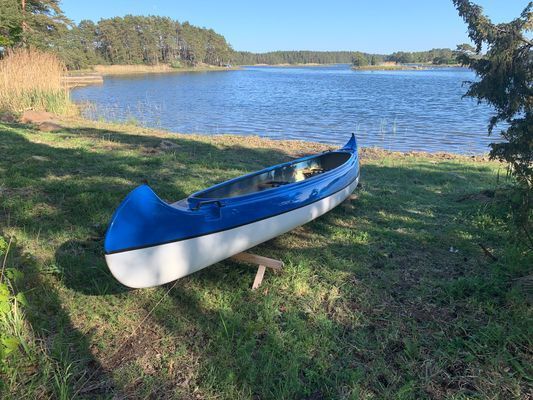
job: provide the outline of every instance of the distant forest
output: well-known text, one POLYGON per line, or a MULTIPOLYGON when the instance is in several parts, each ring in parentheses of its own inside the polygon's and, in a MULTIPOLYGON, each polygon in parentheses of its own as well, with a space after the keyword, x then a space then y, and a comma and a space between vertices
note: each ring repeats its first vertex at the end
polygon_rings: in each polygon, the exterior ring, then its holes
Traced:
MULTIPOLYGON (((428 63, 436 65, 457 64, 457 60, 458 52, 447 48, 440 49, 432 49, 428 51, 410 52, 396 52, 386 56, 374 55, 358 52, 352 52, 352 65, 357 66, 376 65, 383 62, 394 62, 402 64, 419 63, 428 63)), ((465 47, 469 45, 461 45, 465 47)))
MULTIPOLYGON (((276 64, 305 64, 309 63, 324 64, 350 64, 353 60, 354 52, 348 51, 277 51, 262 53, 255 53, 240 51, 234 51, 232 57, 232 63, 239 65, 267 64, 271 65, 276 64)), ((385 56, 378 56, 382 58, 385 56)))
POLYGON ((145 64, 152 65, 160 63, 166 63, 176 67, 183 65, 196 65, 200 63, 215 65, 221 65, 230 62, 233 51, 223 36, 210 29, 197 27, 186 22, 180 23, 167 17, 151 16, 129 16, 101 20, 97 23, 88 20, 82 21, 77 25, 67 30, 56 43, 56 49, 70 68, 81 68, 89 65, 100 64, 145 64))
POLYGON ((168 17, 154 16, 136 16, 130 15, 105 19, 96 22, 85 20, 76 25, 66 17, 61 9, 59 0, 0 0, 0 57, 4 48, 30 46, 56 52, 66 64, 69 69, 78 69, 97 64, 145 64, 150 65, 165 63, 177 68, 183 66, 195 66, 199 64, 221 65, 280 64, 322 64, 341 63, 352 64, 356 66, 375 65, 383 62, 448 64, 456 63, 456 52, 449 49, 437 49, 421 52, 398 52, 386 55, 347 51, 276 51, 264 53, 254 53, 234 50, 222 35, 211 29, 194 26, 187 22, 181 23, 168 17), (24 13, 21 4, 25 7, 24 13))
POLYGON ((77 69, 96 64, 151 64, 165 63, 178 67, 183 64, 194 65, 202 63, 214 65, 220 65, 230 62, 233 51, 223 36, 210 29, 197 27, 186 22, 182 23, 167 17, 153 16, 128 16, 103 19, 96 23, 87 19, 76 25, 66 17, 61 9, 59 0, 0 0, 0 56, 4 48, 25 46, 38 48, 57 53, 70 69, 77 69))
POLYGON ((231 60, 234 64, 241 65, 266 64, 271 65, 282 64, 352 64, 356 66, 377 65, 387 61, 401 63, 429 63, 438 65, 445 64, 457 64, 457 52, 450 49, 433 49, 428 51, 412 52, 396 52, 389 55, 365 53, 356 51, 278 51, 263 53, 257 53, 233 51, 231 60))

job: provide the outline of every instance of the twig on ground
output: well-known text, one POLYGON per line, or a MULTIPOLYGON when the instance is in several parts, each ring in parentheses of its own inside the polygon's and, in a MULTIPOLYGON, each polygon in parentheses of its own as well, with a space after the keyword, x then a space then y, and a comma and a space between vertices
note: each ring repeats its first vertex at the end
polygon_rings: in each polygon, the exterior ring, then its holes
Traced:
POLYGON ((478 244, 484 252, 486 256, 487 256, 493 260, 493 261, 497 261, 499 259, 493 255, 482 243, 478 243, 478 244))
POLYGON ((12 241, 12 237, 11 237, 8 244, 4 258, 2 264, 0 276, 0 283, 2 282, 4 274, 5 267, 10 249, 12 241))

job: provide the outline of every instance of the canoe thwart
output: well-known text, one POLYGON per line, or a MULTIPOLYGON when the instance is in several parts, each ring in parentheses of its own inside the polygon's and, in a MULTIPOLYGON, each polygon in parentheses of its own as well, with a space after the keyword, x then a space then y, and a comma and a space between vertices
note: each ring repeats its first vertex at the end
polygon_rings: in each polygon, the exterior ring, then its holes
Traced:
POLYGON ((231 260, 239 262, 258 265, 258 269, 252 286, 252 290, 257 289, 261 284, 267 267, 277 272, 281 271, 284 265, 282 261, 273 259, 266 257, 253 254, 252 253, 242 252, 230 257, 231 260))

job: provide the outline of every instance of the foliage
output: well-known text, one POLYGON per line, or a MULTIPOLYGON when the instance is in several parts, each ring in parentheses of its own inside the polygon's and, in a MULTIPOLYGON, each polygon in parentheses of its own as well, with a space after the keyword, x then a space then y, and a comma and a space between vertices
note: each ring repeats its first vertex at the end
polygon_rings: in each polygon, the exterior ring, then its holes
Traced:
POLYGON ((21 341, 17 336, 17 329, 13 325, 20 304, 26 305, 26 300, 23 293, 14 294, 13 282, 21 278, 22 274, 19 270, 12 268, 6 268, 5 261, 9 251, 10 244, 6 241, 4 237, 0 236, 0 332, 0 390, 2 385, 1 375, 5 373, 9 368, 9 359, 18 352, 21 341))
POLYGON ((499 122, 508 123, 508 128, 500 132, 506 142, 492 144, 491 157, 508 162, 518 180, 529 188, 533 188, 533 70, 532 42, 525 33, 533 29, 533 3, 530 2, 519 17, 508 23, 494 24, 483 13, 483 9, 467 0, 453 0, 459 14, 468 25, 469 35, 476 47, 474 55, 471 48, 461 48, 460 61, 474 70, 480 79, 476 82, 471 83, 466 95, 488 103, 495 108, 496 114, 489 122, 489 134, 499 122), (483 57, 479 56, 485 46, 486 52, 483 57))
POLYGON ((17 48, 9 51, 5 57, 0 61, 0 111, 7 111, 17 113, 29 109, 48 111, 60 114, 65 114, 72 110, 68 91, 62 83, 62 77, 65 71, 65 66, 54 54, 32 49, 17 48))
POLYGON ((529 3, 519 17, 508 23, 493 24, 484 14, 481 7, 467 0, 453 0, 460 15, 468 25, 468 31, 475 47, 460 45, 460 61, 475 71, 480 80, 471 82, 466 95, 487 103, 494 107, 496 114, 490 119, 488 130, 490 135, 498 123, 505 123, 507 127, 499 132, 505 141, 491 144, 490 158, 507 162, 511 172, 522 187, 515 194, 514 198, 511 202, 512 216, 521 237, 526 237, 533 247, 531 232, 533 216, 532 204, 533 188, 533 58, 531 35, 526 34, 533 29, 533 2, 529 3))
POLYGON ((0 46, 12 46, 21 41, 22 39, 22 14, 20 10, 20 2, 17 0, 0 0, 0 46))
POLYGON ((443 64, 457 64, 456 53, 450 49, 444 48, 442 49, 432 49, 428 51, 412 52, 396 52, 386 57, 386 61, 392 61, 403 64, 408 63, 431 63, 436 65, 443 64))
MULTIPOLYGON (((369 58, 363 53, 359 52, 355 52, 352 59, 352 64, 357 67, 365 66, 370 64, 369 58)), ((375 62, 375 60, 372 61, 375 62)))
POLYGON ((15 46, 21 44, 40 47, 46 47, 65 32, 70 21, 64 15, 59 5, 59 0, 0 0, 0 8, 2 11, 0 14, 0 45, 15 46))
POLYGON ((155 65, 161 63, 169 64, 182 63, 188 65, 197 65, 202 63, 214 65, 221 65, 228 62, 231 54, 231 48, 223 37, 210 29, 196 27, 186 22, 182 24, 167 17, 151 16, 128 16, 103 19, 96 23, 86 20, 69 30, 66 37, 58 48, 62 53, 70 68, 78 68, 99 63, 120 64, 140 64, 155 65))
POLYGON ((56 52, 70 69, 77 69, 100 63, 121 64, 150 64, 181 62, 188 65, 196 65, 202 63, 214 65, 222 65, 229 62, 233 50, 223 36, 210 29, 197 27, 186 22, 182 24, 168 17, 150 16, 135 16, 131 15, 100 20, 97 24, 88 20, 83 20, 77 25, 71 23, 64 15, 57 0, 26 0, 24 12, 18 0, 0 0, 1 11, 0 16, 0 45, 12 46, 25 45, 56 52))
MULTIPOLYGON (((269 65, 284 64, 348 64, 352 62, 354 52, 346 51, 277 51, 262 53, 255 53, 239 51, 235 51, 232 56, 232 62, 238 65, 244 65, 265 64, 269 65)), ((379 55, 375 55, 375 57, 384 57, 379 55)))

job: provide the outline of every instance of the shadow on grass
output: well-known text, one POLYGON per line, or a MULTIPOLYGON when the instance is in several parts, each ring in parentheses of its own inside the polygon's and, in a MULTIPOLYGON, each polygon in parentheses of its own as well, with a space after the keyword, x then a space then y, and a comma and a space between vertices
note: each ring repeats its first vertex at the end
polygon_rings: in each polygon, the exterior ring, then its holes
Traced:
MULTIPOLYGON (((475 244, 480 239, 488 246, 495 246, 501 237, 491 224, 472 223, 479 209, 478 204, 457 201, 462 195, 480 190, 493 180, 490 168, 474 165, 462 168, 455 162, 427 163, 364 164, 362 170, 364 187, 355 203, 342 205, 316 221, 255 248, 254 252, 286 261, 287 269, 279 276, 269 275, 260 291, 250 292, 254 268, 225 261, 179 281, 162 303, 152 310, 172 284, 157 289, 130 291, 116 282, 106 268, 103 253, 103 235, 112 212, 128 192, 146 179, 161 197, 174 202, 191 192, 248 171, 287 160, 288 154, 270 149, 224 148, 179 137, 168 139, 178 146, 171 152, 160 151, 161 138, 95 129, 66 129, 49 139, 50 145, 30 141, 14 128, 3 130, 2 188, 3 221, 36 247, 52 248, 51 261, 60 276, 35 283, 49 293, 66 292, 65 301, 79 300, 75 310, 55 296, 56 316, 34 298, 35 316, 31 319, 37 333, 46 338, 65 317, 65 309, 74 314, 89 313, 92 301, 110 302, 105 319, 122 314, 121 301, 152 313, 136 333, 116 355, 113 350, 124 344, 124 334, 102 346, 112 351, 99 357, 102 369, 123 377, 111 385, 110 393, 122 391, 131 397, 186 397, 198 389, 204 398, 218 394, 226 398, 284 398, 395 397, 400 392, 412 397, 442 397, 481 390, 460 356, 472 344, 463 342, 451 346, 444 338, 459 334, 464 322, 456 323, 467 307, 445 304, 449 295, 441 282, 482 273, 489 265, 475 244)), ((90 345, 103 345, 91 336, 75 332, 70 342, 82 358, 91 359, 90 345)), ((83 365, 70 385, 77 391, 84 375, 83 365)), ((483 313, 472 318, 474 327, 487 322, 483 313)))
MULTIPOLYGON (((237 146, 221 149, 209 144, 182 138, 164 139, 176 145, 171 152, 160 150, 162 138, 95 129, 64 129, 59 133, 47 134, 32 131, 27 125, 0 125, 2 136, 0 166, 2 177, 0 181, 0 221, 10 235, 18 236, 22 245, 38 251, 30 257, 37 260, 31 279, 25 281, 22 289, 31 293, 28 319, 37 335, 52 343, 54 352, 60 352, 61 358, 79 366, 68 381, 71 393, 75 392, 93 371, 106 371, 94 359, 90 350, 91 334, 84 335, 71 324, 67 308, 73 305, 63 304, 57 291, 72 290, 75 296, 85 295, 102 296, 127 294, 127 290, 113 279, 105 265, 102 248, 105 229, 114 210, 127 193, 139 184, 148 181, 162 198, 175 201, 186 196, 181 185, 195 186, 218 177, 200 172, 216 168, 221 176, 233 176, 235 171, 253 164, 262 165, 266 158, 275 162, 289 159, 285 153, 265 150, 246 150, 253 163, 243 160, 243 149, 237 146), (53 249, 53 258, 49 256, 49 249, 53 249), (40 137, 47 136, 47 145, 40 137)), ((95 387, 95 394, 103 388, 89 381, 83 388, 95 387)), ((108 380, 99 373, 92 378, 108 380)))
MULTIPOLYGON (((20 305, 25 320, 31 327, 31 332, 18 325, 18 334, 24 337, 23 344, 19 349, 20 354, 11 356, 17 359, 12 378, 9 367, 1 372, 15 381, 10 393, 4 393, 6 399, 33 397, 37 392, 41 397, 56 398, 69 398, 74 395, 82 382, 89 383, 92 395, 104 395, 112 390, 119 395, 121 389, 113 387, 112 380, 96 358, 92 354, 92 332, 83 333, 73 325, 69 313, 60 297, 53 277, 42 273, 35 263, 35 258, 24 252, 16 243, 11 241, 5 265, 9 268, 15 268, 23 273, 22 277, 11 282, 17 293, 24 293, 27 303, 20 305)), ((78 395, 82 397, 87 393, 82 389, 78 395)), ((0 236, 8 236, 0 230, 0 236)), ((6 389, 3 385, 0 389, 6 389)))

